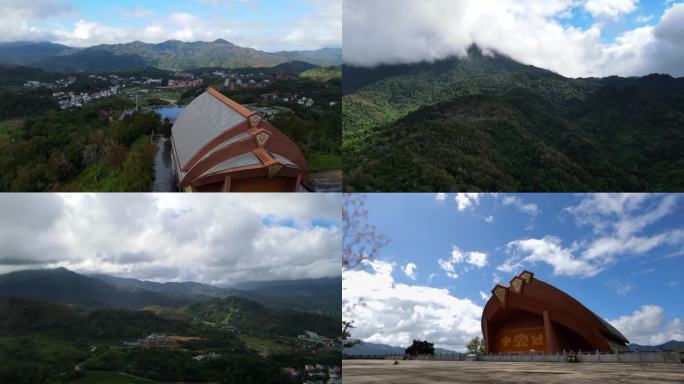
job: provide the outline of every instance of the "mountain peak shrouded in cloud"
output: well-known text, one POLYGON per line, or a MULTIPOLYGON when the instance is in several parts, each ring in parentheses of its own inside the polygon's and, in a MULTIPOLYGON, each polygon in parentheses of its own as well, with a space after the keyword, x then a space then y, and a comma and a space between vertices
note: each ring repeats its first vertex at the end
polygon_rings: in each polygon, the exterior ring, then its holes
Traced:
POLYGON ((222 39, 240 46, 248 46, 269 52, 280 51, 313 50, 331 46, 340 46, 342 41, 341 0, 323 1, 312 0, 295 3, 276 1, 234 1, 172 0, 161 2, 153 0, 142 0, 133 5, 127 2, 102 1, 90 2, 85 6, 80 3, 66 0, 41 0, 29 1, 3 0, 0 4, 0 41, 49 41, 76 47, 85 47, 102 44, 126 43, 135 40, 151 43, 158 43, 171 39, 186 41, 197 41, 212 42, 222 39))
POLYGON ((656 72, 684 76, 684 54, 680 48, 684 40, 684 2, 581 0, 554 0, 541 3, 534 0, 523 1, 495 0, 488 1, 466 0, 459 1, 437 0, 430 2, 411 0, 345 0, 343 9, 344 37, 344 59, 346 64, 366 67, 384 64, 409 64, 424 61, 432 62, 452 56, 467 57, 470 45, 476 44, 486 50, 495 50, 523 63, 551 70, 568 77, 601 77, 615 74, 623 76, 645 75, 656 72), (636 21, 640 12, 646 11, 657 14, 650 23, 643 25, 636 21))
POLYGON ((55 194, 33 195, 0 195, 0 245, 0 273, 17 270, 64 267, 80 273, 113 275, 155 281, 194 281, 206 284, 225 285, 248 281, 291 280, 340 276, 339 196, 330 195, 206 195, 112 195, 104 194, 82 195, 55 194))

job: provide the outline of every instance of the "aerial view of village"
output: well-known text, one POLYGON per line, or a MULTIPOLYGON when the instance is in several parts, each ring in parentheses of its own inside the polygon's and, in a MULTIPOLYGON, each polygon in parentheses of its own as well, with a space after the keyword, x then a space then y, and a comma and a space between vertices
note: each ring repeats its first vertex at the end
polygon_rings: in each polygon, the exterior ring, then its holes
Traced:
POLYGON ((170 192, 178 190, 170 161, 169 138, 173 124, 186 105, 210 86, 258 113, 296 142, 302 150, 309 163, 311 179, 307 187, 311 190, 335 191, 341 189, 341 157, 339 150, 341 95, 339 67, 321 67, 303 62, 296 61, 265 68, 238 68, 232 69, 210 68, 179 71, 150 70, 83 73, 50 73, 37 69, 0 67, 0 94, 0 153, 7 154, 0 163, 3 173, 0 190, 11 191, 153 191, 170 192), (60 132, 60 139, 51 137, 60 132))

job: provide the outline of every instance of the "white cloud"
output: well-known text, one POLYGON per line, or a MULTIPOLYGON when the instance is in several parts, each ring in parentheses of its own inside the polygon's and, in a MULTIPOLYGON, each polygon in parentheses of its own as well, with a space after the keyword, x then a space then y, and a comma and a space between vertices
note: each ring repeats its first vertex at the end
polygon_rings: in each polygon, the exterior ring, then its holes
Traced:
POLYGON ((435 200, 440 201, 445 201, 447 196, 446 193, 437 193, 435 196, 435 200))
POLYGON ((485 222, 490 223, 492 223, 494 221, 494 217, 490 215, 490 216, 485 217, 485 222))
POLYGON ((54 34, 50 31, 34 27, 33 23, 37 21, 42 21, 53 16, 64 14, 71 11, 71 6, 57 0, 34 0, 30 1, 18 0, 4 0, 0 2, 0 42, 7 41, 29 41, 48 40, 53 38, 54 34))
POLYGON ((526 203, 521 199, 517 197, 513 196, 506 196, 502 201, 503 205, 513 205, 519 210, 524 213, 532 216, 536 216, 540 211, 537 205, 533 203, 526 203))
MULTIPOLYGON (((5 0, 0 3, 0 41, 42 41, 47 40, 72 46, 81 47, 107 43, 125 43, 137 40, 149 43, 157 43, 172 39, 184 41, 211 41, 222 38, 239 45, 268 51, 316 49, 333 46, 340 46, 342 42, 341 0, 309 0, 311 11, 300 15, 272 22, 262 18, 255 21, 236 18, 234 9, 235 1, 225 4, 220 1, 208 1, 195 5, 213 7, 211 17, 201 17, 191 9, 186 12, 171 12, 162 14, 143 8, 125 9, 118 13, 125 18, 139 19, 133 25, 111 24, 106 17, 95 19, 83 18, 74 22, 66 19, 51 23, 42 22, 46 18, 72 11, 72 8, 57 0, 43 0, 29 1, 5 0)), ((256 3, 237 1, 249 5, 252 13, 261 14, 269 11, 256 3)))
POLYGON ((656 305, 642 305, 640 309, 636 310, 630 315, 625 315, 613 320, 608 320, 608 322, 619 330, 628 338, 630 342, 645 345, 658 345, 670 340, 682 340, 684 337, 684 323, 678 317, 666 324, 663 324, 663 308, 656 305))
MULTIPOLYGON (((616 262, 619 256, 630 255, 641 255, 660 247, 678 245, 684 243, 684 229, 662 230, 657 233, 646 235, 640 234, 644 229, 670 215, 676 210, 680 197, 675 194, 668 195, 626 194, 588 194, 575 206, 566 208, 562 211, 573 215, 578 225, 591 225, 594 229, 594 238, 575 242, 569 247, 563 247, 561 239, 554 236, 546 236, 542 238, 523 239, 510 242, 507 247, 507 252, 511 255, 496 269, 507 273, 522 268, 525 263, 543 262, 553 267, 554 274, 581 277, 590 277, 596 275, 607 266, 616 262)), ((513 200, 509 198, 509 204, 513 204, 513 200)))
POLYGON ((479 204, 480 194, 476 193, 457 193, 455 196, 455 200, 457 203, 457 208, 459 211, 463 211, 472 206, 479 204))
POLYGON ((538 239, 532 239, 516 240, 508 243, 507 248, 508 252, 514 254, 504 264, 500 265, 498 269, 505 272, 509 272, 511 268, 521 266, 525 263, 532 263, 541 262, 550 265, 553 269, 554 275, 562 275, 584 277, 588 277, 595 276, 601 269, 601 268, 577 257, 573 256, 573 249, 563 248, 560 238, 552 236, 545 236, 544 238, 538 239))
POLYGON ((608 18, 617 20, 620 15, 633 12, 636 8, 636 4, 639 0, 587 0, 583 7, 596 18, 608 18))
POLYGON ((679 76, 684 75, 684 52, 680 49, 684 36, 680 27, 684 22, 684 4, 672 4, 655 26, 628 30, 609 43, 604 42, 602 35, 608 20, 614 24, 633 11, 635 0, 592 0, 581 2, 570 0, 552 0, 541 2, 534 0, 513 1, 509 0, 435 0, 428 2, 412 0, 345 0, 343 12, 345 34, 343 47, 345 62, 354 65, 367 66, 437 60, 454 55, 464 57, 469 46, 474 43, 486 49, 495 50, 522 62, 551 70, 570 77, 621 75, 643 75, 653 72, 664 72, 679 76), (595 17, 592 24, 584 28, 563 25, 561 21, 571 16, 579 4, 595 17))
POLYGON ((468 299, 463 299, 452 296, 448 290, 416 285, 397 284, 392 277, 393 264, 377 261, 370 264, 371 271, 347 270, 343 272, 343 319, 353 320, 356 327, 353 336, 365 341, 405 347, 409 345, 412 339, 426 339, 432 341, 436 346, 456 350, 464 350, 466 344, 472 337, 480 335, 480 319, 482 308, 468 299))
POLYGON ((608 281, 607 281, 605 285, 611 288, 615 289, 616 293, 619 295, 625 295, 629 292, 634 288, 634 285, 628 282, 625 282, 618 279, 612 279, 608 281))
POLYGON ((480 296, 483 301, 488 301, 491 296, 491 294, 486 293, 482 291, 479 291, 480 296))
POLYGON ((0 245, 0 265, 4 271, 19 269, 62 266, 86 273, 94 272, 161 281, 193 280, 208 283, 229 283, 247 280, 267 280, 322 277, 339 275, 341 237, 339 228, 340 196, 234 195, 96 194, 5 194, 0 197, 0 245), (313 225, 314 220, 327 220, 332 226, 313 225))
POLYGON ((650 22, 650 21, 654 19, 654 15, 647 15, 649 16, 641 15, 643 16, 638 16, 635 20, 636 22, 641 24, 650 22))
POLYGON ((449 277, 453 278, 457 278, 456 266, 460 264, 466 263, 476 267, 481 268, 487 265, 487 260, 488 256, 486 253, 474 251, 464 253, 456 246, 452 246, 451 258, 447 259, 438 258, 438 264, 442 270, 444 270, 449 277))
POLYGON ((447 260, 443 260, 442 258, 438 259, 438 265, 439 265, 441 269, 445 271, 448 277, 455 278, 453 279, 458 278, 458 274, 455 272, 455 268, 454 263, 451 262, 447 260))
POLYGON ((468 252, 466 262, 477 267, 477 268, 481 268, 487 265, 487 254, 482 252, 468 252))
POLYGON ((578 205, 563 210, 574 216, 578 225, 592 225, 595 233, 601 236, 589 242, 581 257, 586 260, 594 260, 600 263, 605 264, 613 262, 616 256, 623 255, 637 255, 645 253, 666 244, 676 244, 684 242, 684 230, 673 230, 645 236, 640 234, 644 229, 670 215, 674 212, 680 198, 677 194, 665 195, 635 194, 590 194, 585 196, 578 205))
POLYGON ((403 271, 405 275, 409 278, 413 280, 416 280, 417 273, 416 272, 417 267, 415 263, 409 262, 404 266, 403 271))

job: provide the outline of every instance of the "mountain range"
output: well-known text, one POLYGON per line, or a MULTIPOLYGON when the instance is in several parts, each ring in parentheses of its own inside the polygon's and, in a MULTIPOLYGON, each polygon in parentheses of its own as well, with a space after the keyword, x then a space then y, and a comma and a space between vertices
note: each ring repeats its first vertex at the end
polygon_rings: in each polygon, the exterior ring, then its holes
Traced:
POLYGON ((684 350, 684 341, 670 340, 670 341, 657 345, 652 346, 636 344, 633 343, 628 345, 629 350, 651 351, 662 350, 684 350))
POLYGON ((129 43, 98 45, 86 48, 76 48, 48 42, 22 42, 0 43, 0 64, 37 67, 52 72, 110 71, 136 70, 151 67, 167 70, 183 70, 210 67, 235 68, 250 67, 270 67, 293 61, 303 61, 319 66, 341 65, 341 48, 326 48, 309 51, 276 52, 271 53, 238 46, 222 39, 211 42, 185 42, 174 40, 153 44, 137 41, 129 43))
POLYGON ((14 297, 34 299, 67 304, 90 310, 106 308, 131 309, 135 310, 153 306, 176 308, 198 302, 218 298, 237 297, 247 299, 277 309, 287 309, 336 315, 341 311, 341 278, 268 282, 244 283, 245 289, 226 288, 193 282, 172 282, 160 283, 98 274, 89 276, 79 274, 64 268, 52 269, 16 271, 0 276, 0 297, 14 297))
POLYGON ((465 58, 453 57, 438 61, 399 65, 384 65, 371 68, 343 66, 343 144, 345 172, 345 190, 350 191, 461 191, 603 191, 684 190, 684 79, 655 74, 638 78, 567 78, 547 70, 523 64, 498 53, 485 54, 474 45, 465 58))
MULTIPOLYGON (((363 342, 350 348, 343 348, 343 354, 351 356, 358 355, 403 355, 406 348, 377 343, 363 342)), ((458 353, 451 350, 440 348, 435 348, 435 354, 447 354, 458 353)))

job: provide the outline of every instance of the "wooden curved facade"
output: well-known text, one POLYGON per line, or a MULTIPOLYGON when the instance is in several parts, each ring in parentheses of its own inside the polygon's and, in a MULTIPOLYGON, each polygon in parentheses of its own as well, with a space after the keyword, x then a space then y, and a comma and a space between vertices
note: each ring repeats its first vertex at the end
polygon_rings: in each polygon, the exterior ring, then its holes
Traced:
POLYGON ((612 352, 616 350, 626 350, 627 339, 616 329, 566 293, 546 283, 535 278, 533 272, 525 271, 512 279, 508 287, 498 284, 492 291, 492 296, 484 307, 481 325, 488 353, 522 353, 537 352, 556 353, 564 351, 583 351, 599 350, 603 352, 612 352))
POLYGON ((299 147, 278 129, 272 126, 257 113, 248 109, 209 87, 205 92, 188 105, 176 121, 172 129, 173 162, 179 185, 187 192, 294 192, 299 191, 308 173, 308 165, 299 147))

